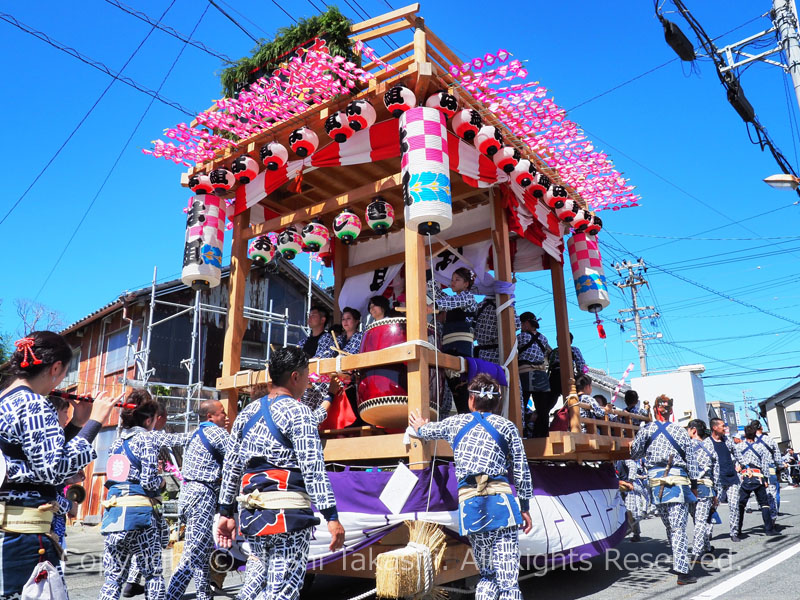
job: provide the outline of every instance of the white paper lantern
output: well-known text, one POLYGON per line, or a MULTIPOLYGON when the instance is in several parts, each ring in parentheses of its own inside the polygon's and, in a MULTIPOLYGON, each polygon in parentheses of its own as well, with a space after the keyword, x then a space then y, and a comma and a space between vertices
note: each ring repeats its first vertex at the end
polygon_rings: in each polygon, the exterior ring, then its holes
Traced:
POLYGON ((367 206, 366 213, 366 220, 369 227, 377 233, 382 235, 387 234, 394 221, 394 210, 391 204, 379 197, 375 199, 367 206))
POLYGON ((584 233, 574 233, 568 241, 567 245, 579 307, 588 312, 597 313, 610 304, 610 300, 598 245, 596 238, 588 236, 584 233))
POLYGON ((357 100, 350 103, 346 108, 345 112, 350 128, 356 131, 366 130, 375 123, 377 116, 374 107, 366 100, 357 100))
POLYGON ((580 209, 580 206, 573 200, 569 200, 565 202, 564 206, 555 210, 557 217, 562 221, 569 223, 571 223, 580 209))
POLYGON ((326 132, 332 139, 338 143, 344 143, 353 135, 354 131, 350 126, 346 116, 344 112, 339 112, 331 115, 326 119, 324 127, 326 132))
POLYGON ((564 186, 558 185, 552 185, 544 194, 544 200, 548 207, 555 209, 561 208, 569 198, 568 192, 564 186))
POLYGON ((266 235, 261 235, 251 240, 248 249, 248 258, 258 265, 262 266, 270 262, 275 255, 276 249, 269 237, 266 235))
POLYGON ((492 158, 503 146, 503 142, 502 137, 499 132, 494 126, 484 125, 476 135, 474 145, 483 154, 492 158))
POLYGON ((458 111, 458 102, 455 96, 445 91, 440 91, 428 97, 425 104, 426 107, 438 109, 445 114, 447 118, 452 118, 458 111))
POLYGON ((445 115, 438 110, 426 107, 418 107, 405 112, 400 119, 401 167, 406 226, 416 230, 422 234, 436 234, 450 227, 452 219, 449 154, 445 115))
POLYGON ((529 189, 533 196, 538 199, 544 199, 546 193, 548 193, 552 186, 552 181, 549 176, 548 176, 540 172, 536 174, 536 175, 529 189))
POLYGON ((209 175, 210 180, 215 194, 221 195, 224 194, 232 188, 236 181, 233 173, 223 168, 213 169, 209 175))
POLYGON ((603 226, 601 218, 595 214, 592 214, 591 221, 586 230, 586 233, 591 236, 595 236, 601 231, 603 226))
POLYGON ((473 141, 483 124, 481 116, 477 111, 470 109, 464 109, 456 113, 452 118, 452 127, 457 136, 467 141, 473 141))
POLYGON ((226 220, 226 206, 224 200, 215 195, 205 194, 194 198, 187 215, 184 253, 181 279, 184 284, 198 290, 215 288, 221 281, 222 254, 226 220))
POLYGON ((493 159, 495 165, 506 173, 512 173, 517 165, 521 158, 521 155, 516 148, 506 146, 502 148, 496 153, 494 154, 493 159))
POLYGON ((537 173, 536 169, 528 159, 522 159, 517 164, 512 172, 511 176, 514 181, 523 188, 527 188, 532 184, 537 173))
POLYGON ((394 118, 398 118, 406 111, 416 106, 417 102, 414 92, 408 88, 402 85, 395 85, 384 94, 384 104, 388 111, 394 118))
POLYGON ((303 158, 311 155, 319 147, 319 140, 317 134, 312 130, 307 127, 303 127, 293 131, 289 138, 290 147, 294 153, 303 158))
POLYGON ((213 193, 213 187, 208 176, 204 174, 195 174, 190 177, 188 183, 189 187, 195 195, 201 195, 213 193))
POLYGON ((330 233, 323 223, 318 219, 314 219, 303 228, 301 234, 302 240, 304 245, 304 249, 310 252, 319 252, 322 247, 330 240, 330 233))
POLYGON ((260 152, 260 157, 267 170, 272 171, 276 171, 287 163, 288 159, 288 151, 282 144, 273 141, 261 147, 260 152))
POLYGON ((349 209, 346 209, 336 217, 333 224, 333 230, 336 237, 342 241, 345 245, 349 245, 353 243, 360 233, 361 229, 361 223, 359 217, 349 209))
POLYGON ((247 155, 243 155, 236 158, 231 165, 231 169, 237 181, 243 184, 247 184, 257 176, 259 169, 257 161, 247 155))
POLYGON ((583 233, 591 222, 591 215, 588 211, 583 209, 579 209, 576 214, 571 223, 571 227, 575 230, 576 233, 583 233))
POLYGON ((277 243, 277 248, 286 259, 290 260, 294 258, 298 253, 302 251, 302 240, 301 236, 297 231, 294 225, 291 225, 278 234, 277 243))

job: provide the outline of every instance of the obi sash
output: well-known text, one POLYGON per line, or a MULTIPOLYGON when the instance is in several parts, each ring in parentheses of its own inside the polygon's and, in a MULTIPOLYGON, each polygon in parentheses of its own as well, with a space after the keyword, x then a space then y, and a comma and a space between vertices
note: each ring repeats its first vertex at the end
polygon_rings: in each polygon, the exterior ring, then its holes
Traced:
POLYGON ((745 490, 749 491, 753 491, 768 483, 769 479, 769 475, 762 472, 761 468, 753 465, 748 465, 747 468, 749 472, 747 476, 742 473, 741 487, 745 490))
POLYGON ((240 501, 240 528, 243 535, 262 536, 297 531, 318 525, 321 521, 314 516, 300 469, 275 466, 264 459, 251 460, 242 478, 240 501))
POLYGON ((711 479, 707 478, 702 478, 697 480, 695 489, 697 498, 699 499, 714 498, 716 495, 716 490, 711 479))
POLYGON ((104 510, 101 526, 101 531, 103 535, 110 533, 145 529, 151 525, 154 510, 160 502, 155 493, 148 493, 139 483, 121 482, 110 485, 107 496, 103 502, 104 510))
POLYGON ((688 477, 686 469, 678 466, 673 466, 667 475, 665 466, 657 466, 648 469, 648 475, 653 504, 688 503, 693 503, 697 501, 697 498, 691 490, 691 482, 688 477))
POLYGON ((443 335, 442 342, 444 352, 461 356, 472 356, 473 352, 474 335, 471 327, 466 318, 472 314, 460 309, 447 311, 446 319, 442 326, 443 335))
POLYGON ((459 519, 460 533, 464 535, 487 532, 510 527, 517 527, 523 524, 520 508, 517 500, 513 495, 507 478, 503 476, 491 477, 484 474, 470 475, 458 483, 459 497, 459 519))

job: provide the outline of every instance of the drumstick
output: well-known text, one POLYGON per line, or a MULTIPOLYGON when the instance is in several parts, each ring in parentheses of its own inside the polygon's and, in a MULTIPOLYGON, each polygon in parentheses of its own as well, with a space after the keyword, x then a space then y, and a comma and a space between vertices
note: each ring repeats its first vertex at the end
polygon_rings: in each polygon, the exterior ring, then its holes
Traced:
MULTIPOLYGON (((80 395, 60 390, 52 390, 49 395, 69 400, 84 401, 90 403, 94 403, 94 398, 89 395, 80 395)), ((135 409, 138 404, 118 402, 114 405, 119 408, 128 409, 135 409)))

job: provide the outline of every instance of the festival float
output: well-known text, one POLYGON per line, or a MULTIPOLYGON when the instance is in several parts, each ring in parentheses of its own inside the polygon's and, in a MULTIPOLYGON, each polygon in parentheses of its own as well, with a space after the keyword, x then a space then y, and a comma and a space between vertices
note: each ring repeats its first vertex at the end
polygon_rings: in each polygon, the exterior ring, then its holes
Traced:
POLYGON ((445 370, 463 372, 470 367, 465 359, 443 353, 436 341, 437 320, 428 318, 426 271, 445 284, 455 269, 466 265, 475 273, 477 293, 496 297, 501 369, 507 381, 504 414, 521 427, 513 297, 515 273, 550 270, 563 390, 571 390, 565 404, 567 431, 551 431, 549 438, 523 440, 536 491, 530 506, 535 528, 520 540, 524 568, 590 558, 617 544, 626 533, 625 512, 611 461, 625 457, 641 417, 618 411, 617 421, 582 419, 574 386, 564 274, 565 245, 580 309, 594 314, 601 333, 598 313, 610 303, 598 244, 602 227, 600 211, 638 205, 632 188, 539 83, 530 79, 525 63, 505 48, 465 61, 444 44, 418 15, 419 4, 414 4, 353 25, 334 9, 302 23, 279 38, 291 51, 247 59, 223 75, 227 95, 190 123, 174 126, 146 152, 189 168, 180 181, 195 193, 187 209, 183 281, 194 288, 218 285, 225 220, 232 233, 231 286, 222 375, 216 386, 227 395, 226 410, 233 421, 240 394, 269 379, 266 372, 240 369, 246 279, 252 262, 259 264, 316 251, 333 270, 336 312, 349 305, 366 314, 367 299, 377 294, 405 300, 405 312, 367 327, 361 353, 311 361, 313 379, 358 372, 358 410, 366 426, 321 430, 325 456, 347 538, 344 550, 331 554, 324 525, 313 536, 309 568, 329 574, 375 578, 376 557, 409 541, 404 521, 437 523, 448 536, 438 559, 434 582, 440 584, 475 574, 466 541, 458 535, 457 495, 451 448, 445 442, 425 443, 403 436, 409 409, 436 420, 445 370), (380 57, 371 44, 391 34, 408 35, 408 42, 380 57))

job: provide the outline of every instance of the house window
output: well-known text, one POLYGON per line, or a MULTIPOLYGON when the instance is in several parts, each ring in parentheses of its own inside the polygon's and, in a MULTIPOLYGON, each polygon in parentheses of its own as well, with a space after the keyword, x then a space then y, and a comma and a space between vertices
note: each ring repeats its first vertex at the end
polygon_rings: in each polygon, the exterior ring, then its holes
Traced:
MULTIPOLYGON (((106 345, 105 375, 124 369, 125 364, 128 329, 126 328, 109 335, 106 345)), ((132 328, 131 338, 132 346, 128 354, 128 361, 130 367, 134 364, 134 355, 140 331, 139 327, 134 325, 132 328)))
POLYGON ((78 384, 79 380, 79 372, 81 353, 81 349, 80 346, 72 350, 72 357, 70 361, 67 373, 61 384, 64 387, 70 387, 78 384))
POLYGON ((796 423, 800 422, 800 411, 788 411, 786 412, 787 422, 792 423, 796 423))
POLYGON ((95 449, 97 453, 97 458, 94 463, 94 473, 104 473, 106 470, 107 461, 109 456, 109 449, 111 445, 116 437, 116 428, 103 429, 98 435, 95 441, 95 449))

